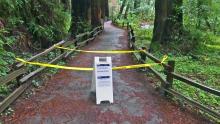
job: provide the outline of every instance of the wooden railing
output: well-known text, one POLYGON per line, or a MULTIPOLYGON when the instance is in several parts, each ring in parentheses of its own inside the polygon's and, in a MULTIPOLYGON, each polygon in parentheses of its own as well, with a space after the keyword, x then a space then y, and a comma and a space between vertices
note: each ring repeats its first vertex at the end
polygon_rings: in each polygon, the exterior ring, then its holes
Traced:
MULTIPOLYGON (((40 67, 36 70, 32 71, 28 68, 22 63, 19 63, 15 65, 15 70, 4 77, 0 77, 0 83, 2 84, 9 85, 10 82, 15 81, 18 88, 16 89, 7 97, 1 102, 0 103, 0 113, 4 111, 7 107, 19 97, 32 83, 30 80, 31 79, 41 72, 47 68, 45 67, 40 67)), ((32 61, 37 60, 44 57, 54 50, 57 50, 56 47, 57 46, 62 46, 66 47, 72 45, 77 49, 78 48, 80 48, 87 44, 91 41, 95 39, 96 36, 102 32, 103 28, 103 26, 99 26, 101 27, 97 27, 90 32, 83 33, 76 36, 76 39, 67 41, 62 41, 56 44, 42 52, 34 56, 27 60, 28 61, 32 61)), ((48 62, 46 62, 50 64, 57 63, 59 60, 67 58, 70 54, 74 52, 74 51, 67 52, 60 49, 57 49, 59 50, 59 54, 52 60, 48 62)))
MULTIPOLYGON (((217 96, 220 97, 220 91, 209 87, 195 81, 186 77, 182 76, 179 74, 175 73, 175 61, 168 61, 168 64, 162 64, 162 65, 164 69, 164 74, 167 76, 165 77, 158 71, 151 67, 148 67, 148 68, 161 82, 161 88, 165 96, 172 96, 183 100, 194 107, 195 107, 209 114, 218 119, 220 119, 220 113, 217 112, 195 101, 179 93, 173 89, 173 80, 175 79, 180 81, 191 86, 199 89, 206 92, 217 96)), ((128 24, 127 26, 128 30, 129 44, 131 49, 135 50, 139 50, 142 49, 143 51, 143 48, 138 48, 135 44, 136 38, 134 32, 134 31, 130 25, 128 24)), ((146 62, 144 61, 148 58, 152 60, 157 63, 161 63, 161 61, 157 58, 152 55, 152 54, 147 52, 147 49, 146 52, 142 53, 141 53, 138 55, 134 54, 136 58, 139 62, 144 63, 146 62)))

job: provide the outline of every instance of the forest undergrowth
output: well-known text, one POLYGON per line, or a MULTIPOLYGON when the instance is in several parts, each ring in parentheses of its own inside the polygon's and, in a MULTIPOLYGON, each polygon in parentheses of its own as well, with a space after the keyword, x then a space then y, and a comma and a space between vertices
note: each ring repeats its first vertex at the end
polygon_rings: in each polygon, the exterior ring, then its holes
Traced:
MULTIPOLYGON (((136 44, 139 48, 142 47, 147 47, 152 54, 158 58, 162 58, 166 53, 169 57, 168 60, 175 60, 175 72, 182 75, 192 79, 198 82, 215 89, 220 90, 220 54, 220 30, 218 22, 212 22, 216 27, 215 31, 218 30, 218 32, 214 32, 206 27, 205 22, 201 23, 203 24, 202 28, 196 28, 195 16, 193 19, 193 13, 189 14, 189 11, 184 10, 187 15, 184 16, 184 33, 180 36, 174 36, 176 40, 171 41, 165 45, 155 44, 151 47, 151 41, 153 36, 154 18, 153 14, 141 16, 143 14, 137 15, 135 11, 130 12, 127 19, 121 18, 115 18, 115 22, 118 26, 122 27, 126 27, 128 22, 134 30, 136 38, 136 44), (148 26, 142 26, 146 24, 148 26), (151 50, 153 46, 153 50, 151 50)), ((173 88, 177 91, 194 100, 218 112, 220 112, 220 98, 214 95, 207 93, 176 80, 174 80, 173 88)), ((156 66, 155 69, 163 73, 163 68, 160 66, 156 66)), ((194 4, 192 3, 186 2, 184 7, 191 8, 190 4, 194 4)), ((209 17, 211 22, 216 19, 216 15, 212 17, 213 15, 209 17)), ((155 77, 151 74, 148 74, 154 81, 155 77)), ((156 80, 158 83, 154 85, 157 87, 159 86, 160 82, 156 80)), ((151 60, 147 59, 146 62, 151 63, 151 60)), ((150 13, 154 13, 153 8, 150 13)))

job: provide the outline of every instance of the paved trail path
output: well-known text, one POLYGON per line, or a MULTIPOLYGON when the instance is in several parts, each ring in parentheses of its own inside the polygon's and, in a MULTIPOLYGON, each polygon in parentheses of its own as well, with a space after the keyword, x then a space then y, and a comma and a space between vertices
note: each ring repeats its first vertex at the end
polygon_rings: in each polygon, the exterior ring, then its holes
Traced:
MULTIPOLYGON (((115 103, 111 105, 107 104, 97 105, 95 103, 91 98, 90 93, 92 74, 91 72, 78 72, 62 70, 58 74, 54 75, 50 80, 46 82, 46 85, 30 98, 26 100, 24 99, 19 99, 15 104, 15 113, 14 117, 8 117, 3 119, 5 123, 26 124, 101 124, 204 124, 208 123, 205 120, 187 111, 181 111, 178 106, 165 99, 156 91, 150 85, 146 75, 143 73, 136 70, 127 70, 115 71, 113 72, 114 88, 114 97, 115 103)), ((112 26, 110 22, 105 23, 105 29, 102 34, 95 39, 91 44, 83 49, 88 50, 125 50, 129 49, 128 46, 127 33, 123 30, 112 26)), ((107 56, 100 54, 90 54, 80 53, 75 57, 70 59, 68 63, 69 66, 92 67, 94 56, 107 56)), ((135 63, 130 54, 122 54, 120 55, 107 55, 113 57, 113 66, 130 65, 135 63)))

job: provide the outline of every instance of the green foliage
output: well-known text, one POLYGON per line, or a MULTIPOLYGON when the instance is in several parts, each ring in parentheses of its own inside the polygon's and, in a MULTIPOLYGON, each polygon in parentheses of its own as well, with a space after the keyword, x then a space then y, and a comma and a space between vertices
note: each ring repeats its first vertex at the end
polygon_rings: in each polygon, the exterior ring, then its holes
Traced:
POLYGON ((8 87, 4 85, 0 85, 0 96, 1 96, 4 95, 2 96, 8 95, 9 91, 8 87))
POLYGON ((0 14, 1 12, 0 18, 3 18, 5 22, 7 22, 5 26, 8 28, 12 28, 17 26, 24 25, 33 36, 34 40, 38 42, 40 41, 49 42, 50 42, 50 44, 57 42, 67 36, 71 23, 71 14, 66 10, 64 10, 64 8, 62 4, 57 2, 58 1, 44 0, 39 0, 41 1, 33 0, 0 0, 0 14))
POLYGON ((220 12, 219 14, 220 8, 220 1, 218 0, 196 0, 198 1, 192 0, 184 0, 183 10, 184 14, 184 23, 186 27, 191 29, 194 28, 199 29, 205 31, 209 30, 210 31, 214 32, 215 34, 219 34, 220 28, 220 12))
POLYGON ((71 16, 69 12, 65 11, 62 5, 57 2, 43 0, 40 2, 35 1, 34 3, 34 7, 30 6, 32 5, 32 1, 29 0, 26 4, 27 5, 26 8, 31 10, 32 13, 29 13, 31 17, 32 18, 29 18, 23 17, 24 21, 25 19, 28 27, 28 29, 33 35, 35 40, 38 41, 46 40, 48 42, 54 43, 58 41, 64 39, 62 38, 66 37, 70 28, 71 22, 71 16))
MULTIPOLYGON (((218 84, 220 77, 220 63, 218 63, 219 58, 214 58, 214 55, 210 56, 199 56, 198 59, 195 60, 195 58, 190 56, 180 56, 178 57, 174 56, 172 57, 171 55, 171 59, 175 59, 176 61, 176 72, 177 72, 188 77, 197 81, 198 82, 202 83, 207 86, 220 90, 220 85, 218 85, 218 84)), ((213 109, 219 111, 218 105, 219 107, 220 105, 220 98, 216 96, 210 94, 200 90, 196 88, 194 88, 181 82, 177 81, 175 81, 174 85, 174 89, 184 94, 184 95, 196 100, 203 104, 208 106, 213 109)))
POLYGON ((79 20, 81 21, 77 22, 77 27, 79 28, 76 29, 75 34, 78 34, 83 33, 89 31, 91 31, 92 27, 88 22, 84 20, 79 20))
MULTIPOLYGON (((54 68, 50 68, 48 71, 51 75, 55 74, 60 70, 55 68, 54 68)), ((61 61, 56 65, 60 65, 61 66, 67 64, 63 61, 61 61)))
POLYGON ((154 8, 155 1, 153 0, 146 0, 148 1, 142 0, 143 1, 141 2, 145 4, 141 4, 142 5, 138 8, 131 11, 131 13, 135 14, 136 15, 140 16, 140 18, 142 18, 144 20, 153 20, 155 15, 154 12, 155 11, 154 8))
POLYGON ((54 40, 54 36, 53 27, 46 27, 39 25, 34 22, 30 22, 29 25, 29 31, 33 33, 34 39, 50 41, 53 41, 54 40))
POLYGON ((11 69, 7 66, 10 65, 12 65, 14 63, 14 59, 15 57, 14 53, 6 51, 4 48, 5 47, 11 47, 9 46, 13 45, 14 41, 14 37, 3 37, 1 38, 0 36, 0 65, 1 67, 0 72, 0 76, 2 76, 6 75, 6 71, 7 72, 11 69))
POLYGON ((57 15, 55 17, 54 24, 55 32, 59 32, 55 35, 55 39, 59 39, 60 40, 65 38, 69 32, 71 25, 72 18, 70 13, 64 11, 60 12, 59 11, 61 10, 57 9, 56 8, 55 13, 57 13, 57 15), (61 35, 56 35, 59 34, 61 35))
POLYGON ((71 13, 64 9, 63 4, 57 1, 49 0, 0 0, 0 17, 1 25, 3 22, 3 27, 0 28, 0 63, 1 67, 0 72, 0 76, 6 75, 6 74, 11 68, 11 66, 14 62, 15 55, 11 52, 13 48, 17 41, 17 34, 22 28, 21 32, 27 31, 26 33, 31 35, 33 43, 39 46, 44 47, 48 47, 53 44, 65 38, 68 34, 71 24, 71 13))
POLYGON ((32 83, 34 87, 38 88, 40 86, 39 81, 35 80, 32 80, 32 83))
POLYGON ((127 24, 128 22, 130 26, 131 25, 134 31, 136 38, 136 45, 141 47, 143 46, 148 47, 150 44, 153 34, 153 25, 151 24, 152 23, 147 21, 152 19, 148 18, 150 19, 142 19, 142 16, 137 15, 134 13, 130 13, 127 18, 128 19, 116 19, 117 26, 118 25, 122 27, 127 26, 127 24), (141 28, 142 23, 149 26, 148 28, 141 28))

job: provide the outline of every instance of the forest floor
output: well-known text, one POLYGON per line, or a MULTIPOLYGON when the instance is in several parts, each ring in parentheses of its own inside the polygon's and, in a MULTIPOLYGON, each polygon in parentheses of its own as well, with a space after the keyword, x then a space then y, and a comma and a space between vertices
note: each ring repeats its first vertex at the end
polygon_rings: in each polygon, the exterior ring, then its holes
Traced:
MULTIPOLYGON (((58 124, 62 123, 69 124, 75 123, 83 124, 110 123, 114 124, 118 123, 129 124, 140 124, 144 123, 149 124, 192 124, 190 123, 199 124, 205 124, 209 123, 208 121, 188 110, 182 111, 178 105, 160 95, 151 85, 152 81, 147 77, 145 73, 137 70, 128 70, 114 71, 113 74, 114 96, 114 104, 106 104, 96 105, 94 100, 91 96, 90 90, 91 88, 92 72, 82 72, 61 70, 50 79, 49 81, 45 82, 45 86, 40 89, 38 89, 34 95, 28 99, 18 99, 15 103, 14 107, 15 113, 11 116, 1 118, 5 124, 9 123, 24 124, 41 124, 39 123, 48 124, 58 124)), ((105 29, 102 34, 95 39, 89 46, 84 47, 85 50, 125 50, 129 49, 128 44, 127 33, 126 31, 113 26, 109 22, 105 24, 105 29)), ((93 54, 81 53, 69 59, 67 66, 92 67, 93 60, 95 56, 112 56, 114 66, 130 65, 135 64, 132 55, 128 54, 107 55, 99 54, 93 54)))

